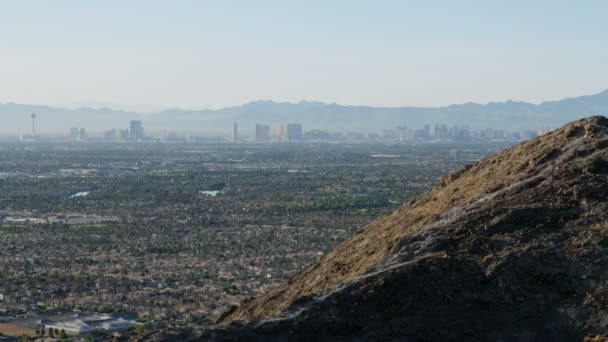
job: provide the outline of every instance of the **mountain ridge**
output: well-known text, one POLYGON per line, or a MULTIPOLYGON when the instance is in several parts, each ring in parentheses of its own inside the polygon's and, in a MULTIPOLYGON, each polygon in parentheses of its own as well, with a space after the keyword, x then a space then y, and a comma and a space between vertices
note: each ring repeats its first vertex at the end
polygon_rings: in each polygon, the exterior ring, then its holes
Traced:
POLYGON ((518 101, 492 102, 481 104, 471 102, 438 107, 383 107, 344 105, 303 100, 296 103, 265 100, 252 101, 242 105, 215 109, 190 110, 178 109, 167 109, 152 113, 140 113, 102 108, 83 107, 76 109, 66 109, 41 105, 25 105, 10 103, 0 104, 0 118, 9 123, 0 129, 5 132, 17 130, 27 131, 29 127, 29 114, 34 111, 38 114, 41 129, 63 132, 71 126, 91 126, 102 130, 117 127, 125 127, 130 119, 141 119, 145 121, 144 126, 152 130, 172 130, 229 132, 232 122, 238 122, 252 130, 254 123, 276 124, 290 122, 300 122, 309 128, 321 128, 341 131, 350 130, 376 130, 391 129, 397 126, 420 127, 425 124, 443 123, 448 124, 464 124, 476 128, 499 127, 509 130, 533 130, 541 127, 556 126, 584 116, 608 113, 608 90, 595 94, 543 102, 539 104, 518 101))

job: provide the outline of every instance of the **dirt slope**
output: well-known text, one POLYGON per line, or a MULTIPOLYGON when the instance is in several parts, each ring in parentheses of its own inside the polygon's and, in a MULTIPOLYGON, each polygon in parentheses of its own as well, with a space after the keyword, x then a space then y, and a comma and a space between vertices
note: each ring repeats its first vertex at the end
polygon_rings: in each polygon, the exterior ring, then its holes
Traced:
POLYGON ((493 155, 447 177, 434 188, 404 204, 399 210, 367 226, 323 258, 272 291, 246 302, 219 320, 223 328, 208 332, 205 339, 290 339, 365 340, 388 339, 411 340, 457 339, 528 340, 545 339, 568 340, 608 331, 608 155, 608 118, 592 117, 573 122, 557 130, 493 155))

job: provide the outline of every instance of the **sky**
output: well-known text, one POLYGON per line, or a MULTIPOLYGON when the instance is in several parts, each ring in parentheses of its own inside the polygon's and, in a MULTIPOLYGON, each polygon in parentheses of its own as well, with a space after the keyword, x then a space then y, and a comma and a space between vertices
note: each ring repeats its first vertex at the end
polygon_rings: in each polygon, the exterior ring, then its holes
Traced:
POLYGON ((436 106, 468 102, 485 103, 510 99, 538 102, 601 92, 608 88, 608 20, 608 1, 543 1, 481 1, 295 0, 217 1, 91 0, 17 1, 5 0, 0 3, 0 101, 72 107, 90 106, 142 111, 151 111, 167 108, 199 109, 232 106, 255 100, 290 101, 310 100, 353 105, 393 106, 436 106))

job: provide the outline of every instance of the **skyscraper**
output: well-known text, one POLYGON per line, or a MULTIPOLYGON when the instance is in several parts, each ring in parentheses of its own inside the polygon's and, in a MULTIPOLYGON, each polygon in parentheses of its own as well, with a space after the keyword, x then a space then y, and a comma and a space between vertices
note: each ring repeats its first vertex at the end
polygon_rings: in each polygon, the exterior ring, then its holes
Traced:
POLYGON ((431 128, 430 124, 425 124, 424 126, 424 130, 427 136, 430 137, 431 137, 431 133, 430 126, 431 128))
POLYGON ((128 140, 129 138, 129 129, 119 129, 119 138, 124 141, 128 140))
POLYGON ((302 138, 302 124, 297 123, 293 123, 291 124, 287 124, 287 136, 288 140, 292 141, 293 140, 301 140, 302 138))
POLYGON ((86 135, 86 131, 85 128, 80 128, 79 135, 79 140, 81 141, 85 141, 87 137, 86 135))
POLYGON ((236 122, 233 125, 233 132, 232 141, 233 143, 237 143, 238 141, 238 126, 236 122))
POLYGON ((144 135, 143 133, 143 129, 142 124, 140 120, 133 120, 131 121, 130 122, 130 134, 129 139, 135 141, 142 140, 144 135))
POLYGON ((32 137, 36 137, 36 127, 35 122, 37 117, 35 113, 33 113, 31 114, 32 124, 32 137))
POLYGON ((256 124, 255 140, 258 141, 265 141, 269 140, 270 136, 270 126, 266 125, 258 124, 256 124))
POLYGON ((115 128, 114 129, 108 130, 104 132, 104 140, 109 141, 113 141, 116 139, 117 131, 115 128))
POLYGON ((74 127, 71 127, 73 128, 70 128, 70 140, 73 141, 77 141, 79 138, 79 132, 78 128, 74 127))
POLYGON ((285 139, 285 125, 283 124, 281 124, 276 127, 276 138, 280 141, 286 140, 285 139))

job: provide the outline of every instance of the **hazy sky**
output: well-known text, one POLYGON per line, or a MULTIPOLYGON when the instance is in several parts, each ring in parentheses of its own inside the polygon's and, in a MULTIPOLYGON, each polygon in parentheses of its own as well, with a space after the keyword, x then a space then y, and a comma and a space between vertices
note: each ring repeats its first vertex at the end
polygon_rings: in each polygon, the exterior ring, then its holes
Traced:
POLYGON ((315 100, 345 104, 433 106, 472 101, 484 102, 514 99, 534 102, 600 92, 608 87, 608 1, 428 1, 340 1, 336 0, 276 1, 178 1, 109 1, 19 1, 0 1, 0 101, 71 106, 87 105, 149 110, 165 107, 214 108, 260 99, 284 101, 315 100))

